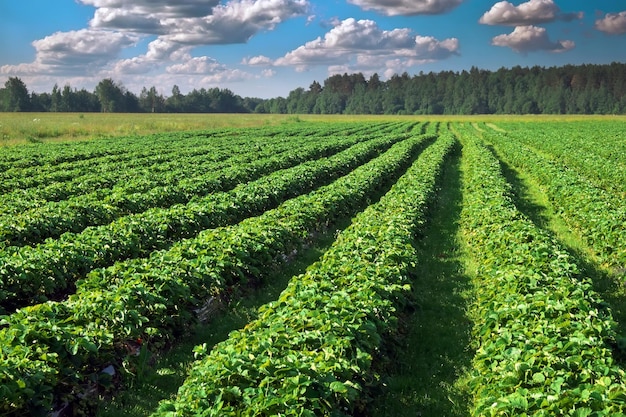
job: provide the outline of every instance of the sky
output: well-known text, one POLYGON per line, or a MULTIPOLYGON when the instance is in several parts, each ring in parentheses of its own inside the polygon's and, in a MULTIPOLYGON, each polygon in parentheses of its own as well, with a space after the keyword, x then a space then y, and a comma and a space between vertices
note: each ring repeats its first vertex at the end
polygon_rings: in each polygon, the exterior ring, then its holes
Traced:
POLYGON ((185 94, 194 89, 226 88, 243 97, 285 97, 296 88, 308 89, 313 81, 322 82, 331 75, 362 72, 367 78, 376 72, 383 81, 394 74, 469 70, 472 66, 493 71, 503 67, 559 66, 570 64, 603 64, 626 61, 626 0, 537 0, 519 1, 467 0, 20 0, 0 0, 0 87, 10 77, 19 77, 31 92, 50 92, 55 84, 92 91, 101 79, 110 78, 134 93, 153 86, 164 96, 170 96, 174 84, 185 94))

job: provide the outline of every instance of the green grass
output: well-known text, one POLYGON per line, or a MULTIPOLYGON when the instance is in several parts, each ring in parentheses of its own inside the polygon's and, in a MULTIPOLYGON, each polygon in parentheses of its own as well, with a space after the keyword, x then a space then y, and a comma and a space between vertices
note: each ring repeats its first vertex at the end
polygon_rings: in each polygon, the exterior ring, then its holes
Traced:
POLYGON ((469 394, 464 387, 463 376, 470 366, 473 353, 470 346, 472 322, 466 315, 466 307, 471 297, 471 282, 465 272, 462 248, 458 245, 458 222, 462 203, 460 162, 458 155, 446 165, 441 181, 441 188, 436 203, 432 209, 430 222, 418 244, 419 257, 413 287, 414 304, 403 318, 398 339, 392 342, 387 357, 375 366, 381 374, 382 386, 379 393, 373 397, 368 417, 468 416, 469 394))

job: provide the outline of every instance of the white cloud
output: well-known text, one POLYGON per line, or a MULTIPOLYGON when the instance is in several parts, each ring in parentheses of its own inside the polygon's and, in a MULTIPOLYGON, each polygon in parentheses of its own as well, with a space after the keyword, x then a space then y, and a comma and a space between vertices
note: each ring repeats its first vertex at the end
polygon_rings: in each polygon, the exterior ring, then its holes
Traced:
POLYGON ((145 74, 166 64, 177 61, 187 60, 191 57, 190 52, 192 47, 188 46, 184 46, 158 38, 149 43, 147 53, 127 59, 121 60, 113 64, 113 73, 117 76, 123 76, 127 74, 145 74))
POLYGON ((465 0, 348 0, 348 2, 356 5, 365 10, 372 10, 388 16, 403 15, 436 14, 446 13, 461 4, 465 0))
POLYGON ((166 68, 166 72, 173 74, 208 74, 222 72, 226 70, 225 66, 214 59, 206 56, 200 57, 190 57, 183 62, 171 65, 166 68))
POLYGON ((242 64, 246 65, 255 66, 271 66, 273 62, 272 61, 269 57, 261 55, 257 56, 256 56, 249 58, 245 58, 242 60, 242 64))
POLYGON ((545 28, 530 26, 517 26, 512 33, 499 35, 492 39, 492 45, 512 48, 516 52, 524 53, 543 50, 553 52, 564 52, 575 48, 575 43, 569 40, 552 42, 549 38, 545 28))
POLYGON ((274 76, 275 76, 276 72, 275 70, 271 69, 263 69, 261 73, 264 78, 270 78, 274 76))
POLYGON ((613 35, 617 35, 626 33, 626 10, 618 13, 608 13, 601 19, 597 19, 594 26, 596 29, 605 33, 613 35))
POLYGON ((165 40, 182 44, 197 45, 244 43, 261 31, 274 29, 276 25, 290 18, 305 14, 309 5, 308 0, 232 0, 222 5, 218 0, 180 0, 176 3, 166 0, 143 0, 139 1, 123 0, 79 0, 83 3, 98 7, 90 23, 92 27, 159 35, 165 40))
POLYGON ((273 63, 278 66, 292 66, 298 71, 303 71, 313 66, 322 65, 328 66, 330 72, 346 72, 349 68, 351 72, 369 72, 387 69, 391 62, 396 67, 405 69, 423 63, 445 59, 458 53, 459 44, 457 38, 452 38, 441 41, 433 37, 417 36, 412 35, 410 29, 395 29, 390 31, 382 30, 371 20, 357 20, 350 18, 341 22, 325 34, 324 38, 319 37, 289 52, 273 63))
POLYGON ((233 83, 250 80, 256 78, 255 76, 249 73, 242 71, 238 69, 228 69, 224 68, 223 70, 217 71, 204 77, 199 81, 201 85, 205 85, 210 84, 218 86, 222 85, 226 83, 233 83))
POLYGON ((219 0, 179 0, 175 2, 167 0, 79 0, 82 4, 91 5, 97 9, 90 23, 92 27, 108 28, 120 30, 126 30, 152 34, 161 34, 167 32, 167 28, 162 21, 166 19, 174 19, 209 15, 214 7, 219 4, 219 0))
POLYGON ((49 74, 54 73, 77 74, 88 74, 99 70, 104 65, 117 57, 121 50, 134 44, 139 39, 135 36, 121 33, 101 30, 82 29, 77 31, 63 32, 57 32, 42 39, 34 41, 32 45, 36 48, 35 62, 16 65, 5 65, 0 68, 0 73, 7 74, 13 73, 26 74, 49 74))
POLYGON ((490 25, 524 26, 561 20, 570 21, 576 19, 580 19, 584 16, 582 12, 574 13, 561 13, 559 7, 555 4, 553 0, 530 0, 517 6, 507 1, 501 1, 493 5, 491 9, 482 16, 479 20, 480 23, 490 25))

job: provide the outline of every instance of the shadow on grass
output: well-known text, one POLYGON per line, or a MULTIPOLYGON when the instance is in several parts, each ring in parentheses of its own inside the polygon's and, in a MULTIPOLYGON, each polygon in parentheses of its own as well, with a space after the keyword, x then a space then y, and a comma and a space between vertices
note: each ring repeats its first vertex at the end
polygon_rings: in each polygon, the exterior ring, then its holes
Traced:
MULTIPOLYGON (((590 250, 584 243, 581 238, 575 235, 555 211, 547 198, 543 196, 545 200, 540 200, 541 191, 526 182, 517 170, 502 159, 491 145, 491 150, 498 159, 504 176, 512 187, 514 202, 519 211, 527 217, 538 227, 555 237, 564 248, 568 251, 579 268, 581 276, 589 278, 593 284, 593 288, 604 302, 610 306, 612 315, 617 325, 615 329, 620 342, 611 346, 614 353, 614 358, 622 369, 626 369, 626 289, 619 279, 600 267, 594 260, 590 250)), ((598 308, 603 309, 603 305, 598 308)))
POLYGON ((398 338, 388 343, 386 358, 375 365, 384 385, 378 393, 373 393, 372 404, 368 406, 367 415, 372 417, 465 416, 469 415, 469 397, 460 381, 470 366, 474 353, 470 347, 472 323, 465 313, 471 291, 471 280, 465 273, 461 250, 457 242, 458 226, 462 201, 459 151, 447 163, 440 181, 441 187, 436 201, 432 206, 430 221, 417 245, 419 255, 413 286, 413 302, 401 320, 398 338))

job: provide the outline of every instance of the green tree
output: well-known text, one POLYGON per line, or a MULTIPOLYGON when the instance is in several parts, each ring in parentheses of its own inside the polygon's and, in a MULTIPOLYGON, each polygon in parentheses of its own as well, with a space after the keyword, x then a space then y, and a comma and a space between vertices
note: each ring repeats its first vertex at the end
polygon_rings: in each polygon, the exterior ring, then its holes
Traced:
POLYGON ((59 89, 57 84, 55 83, 52 90, 51 97, 51 104, 50 111, 54 112, 58 112, 61 111, 61 103, 62 99, 61 92, 59 89))
POLYGON ((120 86, 111 79, 107 78, 100 81, 96 87, 95 93, 99 100, 102 112, 108 112, 123 111, 125 106, 124 105, 125 98, 124 97, 124 92, 121 86, 120 86))
POLYGON ((182 94, 178 85, 174 85, 172 89, 171 96, 167 98, 165 103, 166 111, 176 113, 184 111, 183 106, 184 95, 182 94))
POLYGON ((10 77, 5 84, 6 93, 4 95, 4 111, 15 112, 30 110, 30 97, 25 83, 19 77, 10 77))
POLYGON ((154 113, 163 111, 165 107, 165 100, 163 96, 157 92, 156 87, 152 86, 148 91, 144 86, 141 92, 139 98, 139 104, 142 111, 154 113))

